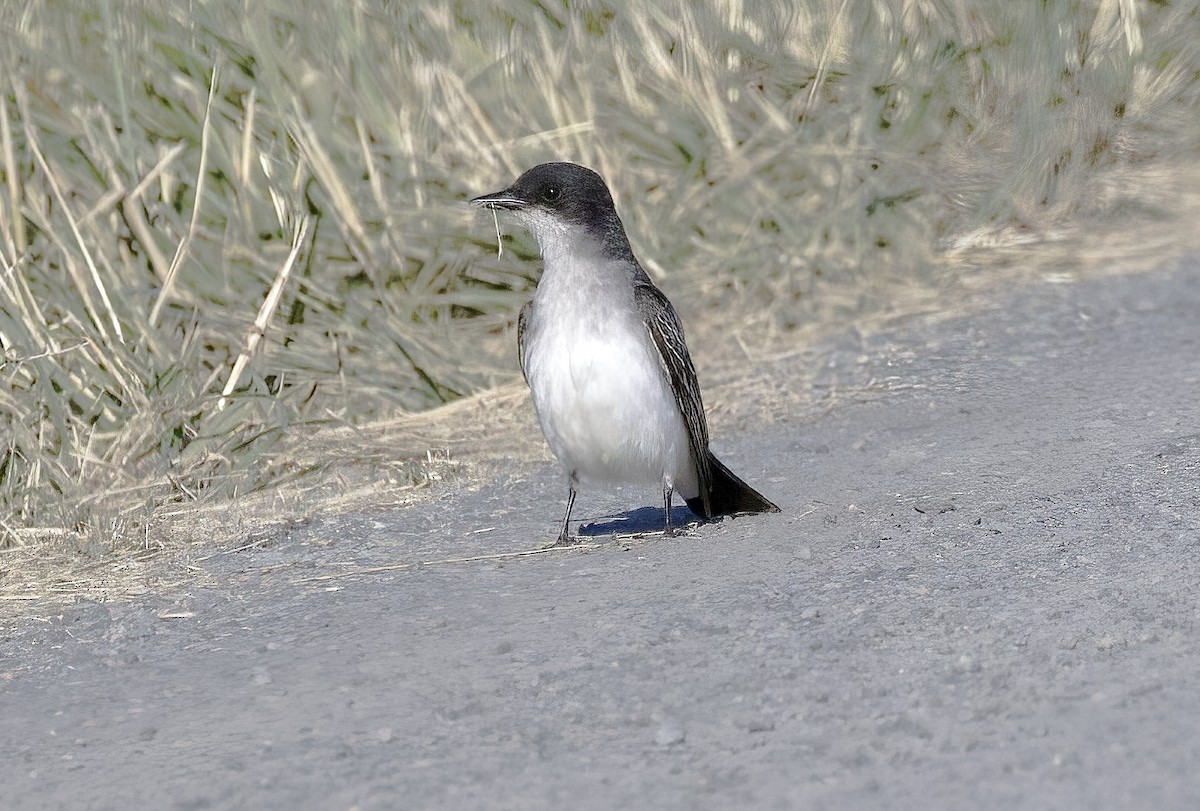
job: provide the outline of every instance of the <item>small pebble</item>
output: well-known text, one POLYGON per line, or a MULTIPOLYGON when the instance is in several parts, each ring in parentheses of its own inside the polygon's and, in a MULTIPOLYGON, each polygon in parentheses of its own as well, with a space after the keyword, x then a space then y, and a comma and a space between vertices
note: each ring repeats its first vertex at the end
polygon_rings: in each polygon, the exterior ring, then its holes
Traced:
POLYGON ((680 725, 672 721, 667 721, 660 725, 655 734, 655 744, 661 747, 667 747, 682 744, 686 737, 684 730, 680 725))

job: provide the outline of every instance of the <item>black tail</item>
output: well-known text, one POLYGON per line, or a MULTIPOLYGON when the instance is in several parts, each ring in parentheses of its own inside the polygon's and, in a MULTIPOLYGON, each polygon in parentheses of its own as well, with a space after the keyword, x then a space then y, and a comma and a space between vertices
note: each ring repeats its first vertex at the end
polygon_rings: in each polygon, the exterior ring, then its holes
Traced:
POLYGON ((702 493, 685 501, 692 512, 706 519, 711 519, 718 516, 745 513, 780 512, 779 508, 735 475, 718 460, 711 452, 707 452, 707 462, 711 471, 711 483, 706 506, 702 493))

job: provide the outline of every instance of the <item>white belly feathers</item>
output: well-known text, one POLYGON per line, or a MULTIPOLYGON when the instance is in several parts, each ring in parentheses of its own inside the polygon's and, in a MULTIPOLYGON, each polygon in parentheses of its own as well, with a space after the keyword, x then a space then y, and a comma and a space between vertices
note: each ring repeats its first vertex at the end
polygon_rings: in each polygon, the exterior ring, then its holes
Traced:
POLYGON ((550 313, 535 313, 527 335, 526 368, 535 408, 550 448, 567 470, 582 480, 615 481, 635 483, 669 483, 687 499, 699 492, 686 428, 649 335, 641 324, 593 311, 581 318, 537 318, 550 313))

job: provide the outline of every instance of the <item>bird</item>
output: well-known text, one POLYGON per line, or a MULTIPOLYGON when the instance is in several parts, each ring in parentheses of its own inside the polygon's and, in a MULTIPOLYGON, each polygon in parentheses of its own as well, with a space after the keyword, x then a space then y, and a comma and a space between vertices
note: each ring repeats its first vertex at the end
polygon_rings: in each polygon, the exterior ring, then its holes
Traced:
POLYGON ((610 482, 662 485, 666 536, 675 534, 671 524, 672 497, 677 491, 694 514, 708 521, 723 515, 780 511, 777 506, 730 471, 712 452, 698 379, 675 308, 637 261, 605 180, 593 170, 570 162, 550 162, 531 167, 506 189, 471 199, 475 207, 509 212, 535 237, 544 266, 533 297, 520 311, 517 332, 520 367, 531 392, 534 409, 548 445, 568 476, 567 507, 555 546, 570 545, 569 525, 579 483, 610 482))

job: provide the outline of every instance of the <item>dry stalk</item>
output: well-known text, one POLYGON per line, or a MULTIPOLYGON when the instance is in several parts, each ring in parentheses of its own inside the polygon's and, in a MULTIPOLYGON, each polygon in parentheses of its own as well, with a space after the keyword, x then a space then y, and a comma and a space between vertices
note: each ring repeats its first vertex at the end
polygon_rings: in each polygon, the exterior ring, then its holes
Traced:
POLYGON ((26 248, 24 228, 20 227, 21 181, 21 173, 17 168, 7 109, 6 101, 0 103, 0 142, 4 153, 7 185, 9 194, 10 212, 13 222, 11 228, 5 223, 5 237, 11 239, 13 256, 12 263, 16 263, 18 257, 24 254, 26 248))
POLYGON ((439 565, 515 559, 559 552, 587 551, 599 548, 601 544, 589 542, 578 542, 567 546, 559 546, 551 545, 534 549, 452 558, 365 567, 353 570, 299 579, 293 582, 300 583, 321 582, 357 576, 439 565))
MULTIPOLYGON (((807 118, 811 112, 817 94, 823 84, 829 69, 830 55, 836 38, 831 35, 826 39, 815 75, 809 88, 802 112, 802 117, 807 118)), ((834 18, 835 25, 840 22, 848 4, 848 0, 842 0, 834 18)))
POLYGON ((149 322, 152 327, 157 325, 167 296, 173 286, 178 270, 186 255, 196 231, 207 172, 208 152, 211 128, 210 124, 212 105, 218 82, 218 68, 215 64, 212 71, 208 98, 201 133, 201 152, 194 200, 188 230, 178 246, 149 317, 149 322))
POLYGON ((305 215, 294 226, 291 250, 258 312, 254 325, 247 335, 244 349, 236 360, 218 403, 218 410, 224 409, 228 397, 236 386, 247 364, 265 335, 267 324, 281 297, 283 289, 299 255, 302 246, 307 235, 310 221, 305 215))
MULTIPOLYGON (((67 220, 77 245, 87 264, 92 280, 98 291, 118 341, 124 344, 124 335, 118 318, 98 269, 58 182, 41 149, 26 109, 21 109, 27 144, 46 178, 54 197, 67 220)), ((90 314, 101 331, 105 332, 102 319, 99 313, 94 311, 90 314)), ((24 92, 18 94, 18 104, 24 108, 24 92)), ((80 284, 81 292, 86 294, 85 285, 80 284)))

